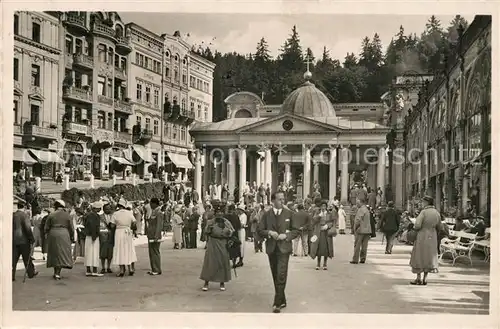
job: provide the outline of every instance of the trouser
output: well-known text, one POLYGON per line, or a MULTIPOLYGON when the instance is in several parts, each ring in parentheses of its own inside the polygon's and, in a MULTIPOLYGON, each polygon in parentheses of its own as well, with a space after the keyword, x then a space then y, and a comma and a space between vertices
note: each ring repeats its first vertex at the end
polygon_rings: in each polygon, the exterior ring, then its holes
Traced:
POLYGON ((31 248, 30 245, 26 243, 27 244, 13 245, 12 252, 12 276, 14 279, 17 267, 17 266, 20 256, 22 256, 25 268, 27 268, 29 264, 30 258, 30 252, 31 248))
POLYGON ((276 245, 275 250, 270 254, 268 256, 275 289, 275 295, 273 305, 278 307, 286 303, 285 289, 286 287, 288 270, 288 266, 290 254, 288 253, 282 253, 276 245))
POLYGON ((190 244, 189 239, 189 232, 185 229, 183 229, 182 233, 183 239, 182 243, 184 248, 189 248, 190 244))
POLYGON ((355 234, 354 231, 354 223, 355 215, 350 215, 349 218, 350 224, 351 234, 355 235, 353 234, 355 234))
POLYGON ((196 249, 197 247, 197 232, 196 230, 193 230, 189 231, 189 248, 193 248, 196 249))
POLYGON ((386 252, 392 252, 393 247, 394 243, 394 240, 397 232, 387 232, 385 233, 384 233, 386 240, 386 252))
POLYGON ((308 254, 309 248, 308 238, 309 234, 307 231, 303 231, 297 238, 293 240, 293 254, 297 255, 298 253, 299 242, 300 243, 301 243, 303 251, 303 253, 306 257, 308 254))
POLYGON ((148 244, 148 248, 150 263, 151 268, 152 272, 159 273, 161 273, 161 263, 160 246, 160 242, 149 242, 148 244))
POLYGON ((241 243, 240 248, 241 258, 244 258, 245 245, 246 239, 246 230, 243 228, 238 231, 238 237, 241 243))
POLYGON ((353 258, 353 262, 366 261, 368 242, 371 236, 370 234, 356 234, 355 237, 355 242, 353 258))
POLYGON ((253 232, 253 236, 254 248, 255 252, 260 251, 262 251, 262 244, 263 244, 262 240, 259 236, 257 232, 253 232))

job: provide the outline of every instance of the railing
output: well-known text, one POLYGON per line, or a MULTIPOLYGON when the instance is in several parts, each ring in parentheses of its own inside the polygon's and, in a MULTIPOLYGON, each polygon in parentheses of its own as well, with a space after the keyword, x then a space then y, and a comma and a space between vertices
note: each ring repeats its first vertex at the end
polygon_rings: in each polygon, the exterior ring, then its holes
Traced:
POLYGON ((86 21, 85 17, 79 15, 75 13, 68 13, 66 19, 66 23, 72 24, 73 25, 77 25, 86 28, 85 19, 86 21))
POLYGON ((111 39, 116 40, 115 34, 115 30, 113 28, 106 25, 100 22, 94 22, 94 23, 92 27, 92 32, 100 34, 111 39))
POLYGON ((129 52, 132 50, 130 42, 130 39, 131 38, 127 37, 120 36, 116 38, 117 40, 117 48, 127 52, 129 52))
POLYGON ((73 63, 79 65, 81 65, 92 68, 94 66, 94 62, 93 58, 87 55, 81 54, 74 54, 73 57, 73 63))
POLYGON ((132 135, 130 132, 123 132, 115 131, 114 134, 115 141, 129 144, 131 143, 132 135))
POLYGON ((72 122, 68 122, 64 124, 63 128, 64 132, 72 133, 77 134, 88 135, 89 129, 90 128, 86 125, 72 122))
POLYGON ((133 114, 132 105, 124 101, 119 100, 115 100, 115 109, 122 112, 129 114, 133 114))
POLYGON ((27 135, 37 137, 47 138, 52 139, 57 139, 57 129, 55 128, 51 128, 41 127, 36 125, 30 124, 26 124, 24 128, 24 134, 27 135))
POLYGON ((98 95, 98 102, 101 103, 107 104, 112 106, 113 104, 113 99, 109 97, 102 95, 98 95))
POLYGON ((82 100, 90 102, 92 102, 93 98, 91 89, 87 90, 81 88, 73 87, 69 87, 64 89, 63 90, 63 97, 70 97, 75 99, 82 100))
POLYGON ((115 66, 115 76, 120 79, 122 80, 126 80, 126 72, 124 68, 120 68, 115 66))

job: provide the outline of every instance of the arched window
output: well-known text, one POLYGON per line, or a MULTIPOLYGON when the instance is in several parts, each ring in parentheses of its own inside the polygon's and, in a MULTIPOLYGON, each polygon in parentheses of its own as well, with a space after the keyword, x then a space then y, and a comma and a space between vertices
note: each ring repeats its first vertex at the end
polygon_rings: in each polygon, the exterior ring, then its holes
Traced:
POLYGON ((98 55, 99 61, 105 63, 106 61, 107 49, 106 45, 102 44, 99 44, 98 47, 98 55))
POLYGON ((182 99, 181 103, 181 107, 184 111, 186 108, 186 100, 184 99, 182 99))
POLYGON ((251 112, 245 109, 239 109, 235 114, 235 118, 251 118, 252 116, 251 112))

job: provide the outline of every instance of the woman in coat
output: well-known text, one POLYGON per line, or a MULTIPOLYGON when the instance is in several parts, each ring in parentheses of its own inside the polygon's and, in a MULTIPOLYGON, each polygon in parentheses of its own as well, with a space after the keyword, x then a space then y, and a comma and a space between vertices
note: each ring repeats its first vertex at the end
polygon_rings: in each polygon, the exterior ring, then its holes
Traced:
POLYGON ((339 233, 341 234, 345 234, 346 224, 346 217, 347 217, 346 213, 342 204, 339 204, 339 202, 335 200, 334 205, 337 204, 338 206, 338 223, 339 233))
POLYGON ((321 202, 321 207, 313 216, 310 251, 309 249, 309 253, 312 259, 317 258, 317 265, 316 270, 320 270, 321 259, 323 256, 323 270, 327 270, 327 258, 333 258, 334 254, 333 241, 333 237, 328 235, 328 230, 336 225, 337 212, 327 212, 327 202, 321 202))
POLYGON ((74 241, 74 234, 75 232, 72 220, 69 214, 65 209, 65 202, 61 200, 57 200, 54 205, 55 211, 48 216, 44 228, 45 232, 47 235, 47 268, 54 268, 54 273, 53 277, 56 281, 61 279, 61 268, 71 269, 73 265, 71 245, 74 241))
POLYGON ((174 245, 174 249, 180 249, 180 247, 182 243, 182 230, 184 223, 182 218, 180 215, 182 208, 183 207, 179 204, 173 206, 174 208, 173 214, 171 218, 171 222, 173 233, 172 241, 174 245))
POLYGON ((208 236, 207 245, 202 269, 200 279, 204 281, 203 291, 207 291, 209 286, 209 282, 219 282, 221 291, 225 291, 225 282, 229 282, 231 279, 231 272, 230 257, 227 247, 228 239, 234 234, 234 229, 229 221, 223 217, 223 215, 220 203, 215 203, 213 207, 216 213, 214 219, 208 220, 205 231, 208 236))
POLYGON ((413 229, 417 231, 417 236, 412 249, 410 264, 413 273, 417 275, 416 279, 409 283, 413 285, 427 285, 427 273, 436 271, 438 267, 437 238, 438 230, 441 222, 439 213, 434 206, 433 198, 429 196, 424 196, 422 200, 423 209, 418 216, 413 229), (421 276, 423 272, 423 280, 421 276))
POLYGON ((125 267, 128 267, 129 276, 133 275, 135 271, 133 269, 133 263, 137 262, 137 258, 134 245, 133 244, 133 230, 136 226, 133 214, 130 210, 127 210, 127 202, 121 198, 117 205, 117 211, 112 214, 111 222, 115 225, 114 244, 112 262, 113 265, 117 265, 120 267, 120 271, 117 275, 117 277, 123 277, 125 274, 125 267))

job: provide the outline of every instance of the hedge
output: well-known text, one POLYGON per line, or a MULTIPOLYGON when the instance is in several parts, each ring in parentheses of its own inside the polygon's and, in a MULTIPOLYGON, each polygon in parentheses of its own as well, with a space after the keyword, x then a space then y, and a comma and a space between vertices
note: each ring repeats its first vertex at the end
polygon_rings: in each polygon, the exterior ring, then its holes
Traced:
POLYGON ((100 187, 96 189, 83 189, 73 188, 63 191, 60 198, 69 205, 75 205, 79 193, 82 193, 85 198, 90 202, 98 201, 103 196, 113 197, 121 195, 127 200, 133 201, 138 200, 144 200, 156 197, 162 199, 163 197, 163 188, 165 184, 162 182, 156 182, 152 183, 148 183, 140 184, 135 186, 131 184, 120 184, 109 187, 100 187))

